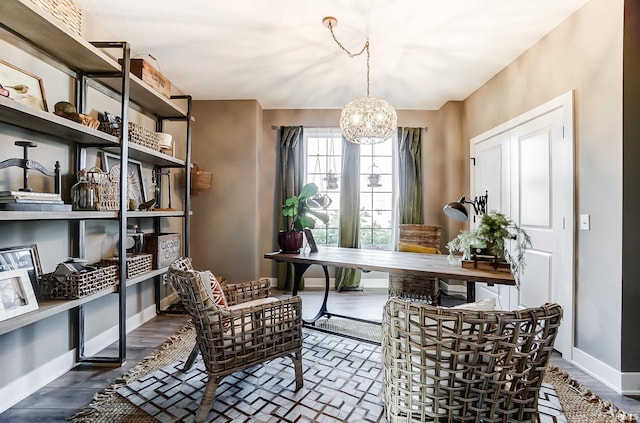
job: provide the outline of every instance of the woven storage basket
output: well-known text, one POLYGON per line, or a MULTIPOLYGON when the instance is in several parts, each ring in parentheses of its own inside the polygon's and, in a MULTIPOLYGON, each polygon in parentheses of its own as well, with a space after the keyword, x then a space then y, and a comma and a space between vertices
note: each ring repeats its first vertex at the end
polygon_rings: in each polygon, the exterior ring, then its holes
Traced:
POLYGON ((49 299, 79 299, 103 290, 111 288, 117 285, 116 271, 117 267, 112 265, 105 267, 101 267, 96 270, 80 273, 66 275, 61 282, 53 273, 43 275, 40 279, 40 283, 41 297, 49 299))
POLYGON ((82 9, 72 0, 30 0, 35 4, 43 8, 72 32, 78 35, 81 35, 82 23, 82 9))
POLYGON ((110 174, 94 167, 87 172, 87 178, 94 186, 98 200, 96 204, 96 210, 101 211, 112 211, 119 210, 120 199, 119 192, 119 175, 115 174, 110 174))
MULTIPOLYGON (((416 276, 399 274, 389 274, 389 296, 408 299, 414 302, 420 302, 430 304, 438 304, 439 282, 437 278, 420 277, 416 276)), ((399 242, 427 247, 439 248, 440 244, 441 227, 438 225, 412 224, 399 224, 399 242)))
MULTIPOLYGON (((138 144, 156 151, 160 151, 160 142, 159 137, 156 132, 150 130, 139 125, 130 122, 128 123, 129 131, 129 141, 138 144)), ((99 130, 115 136, 119 138, 120 136, 120 128, 118 127, 114 128, 109 122, 100 122, 99 130)))
MULTIPOLYGON (((129 279, 141 274, 142 274, 152 271, 152 264, 153 254, 127 254, 126 263, 126 278, 129 279)), ((100 266, 110 266, 118 263, 118 257, 114 257, 101 260, 97 265, 100 266)), ((119 273, 117 269, 115 273, 119 273)))

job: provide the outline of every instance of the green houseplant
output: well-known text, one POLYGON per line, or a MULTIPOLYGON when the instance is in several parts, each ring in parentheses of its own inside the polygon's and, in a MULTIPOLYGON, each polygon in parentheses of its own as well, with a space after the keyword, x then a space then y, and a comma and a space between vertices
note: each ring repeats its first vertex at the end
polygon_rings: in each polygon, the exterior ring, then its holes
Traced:
POLYGON ((472 249, 480 249, 490 255, 495 256, 498 261, 505 261, 509 263, 511 270, 517 278, 520 271, 524 269, 526 263, 524 255, 527 248, 531 248, 531 241, 529 235, 512 220, 501 213, 496 211, 492 211, 482 215, 479 226, 475 229, 462 231, 447 244, 449 262, 459 264, 461 260, 471 260, 472 249), (462 257, 455 257, 454 252, 462 253, 462 257), (510 241, 514 242, 513 249, 510 248, 510 241))
POLYGON ((287 198, 282 207, 282 213, 288 222, 289 230, 279 232, 278 237, 278 242, 282 252, 298 253, 302 245, 303 239, 303 229, 308 228, 313 229, 317 219, 326 224, 330 220, 327 214, 317 210, 322 208, 321 204, 313 198, 318 192, 318 188, 316 184, 312 183, 308 183, 302 187, 298 195, 287 198))

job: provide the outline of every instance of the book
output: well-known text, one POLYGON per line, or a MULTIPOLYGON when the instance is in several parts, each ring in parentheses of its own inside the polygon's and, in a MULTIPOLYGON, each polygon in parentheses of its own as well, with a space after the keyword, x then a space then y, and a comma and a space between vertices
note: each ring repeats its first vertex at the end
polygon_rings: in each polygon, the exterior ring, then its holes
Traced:
POLYGON ((0 191, 0 199, 20 199, 43 200, 51 200, 56 201, 61 200, 61 195, 54 193, 28 192, 26 191, 0 191))
POLYGON ((28 204, 62 204, 65 203, 61 200, 55 200, 35 199, 13 198, 6 198, 0 197, 0 203, 12 203, 17 204, 15 203, 28 204))

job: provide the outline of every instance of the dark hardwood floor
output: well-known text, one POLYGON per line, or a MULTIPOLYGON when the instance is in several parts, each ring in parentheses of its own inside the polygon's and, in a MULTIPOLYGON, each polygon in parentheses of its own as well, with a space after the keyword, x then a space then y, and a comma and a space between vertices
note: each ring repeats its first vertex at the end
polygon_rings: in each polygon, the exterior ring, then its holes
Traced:
MULTIPOLYGON (((91 402, 95 393, 99 392, 149 354, 167 338, 185 324, 188 319, 183 315, 168 314, 158 316, 130 333, 127 338, 127 362, 121 367, 116 368, 85 365, 78 366, 31 395, 0 415, 0 423, 11 422, 63 422, 82 408, 91 402)), ((328 307, 330 312, 373 320, 380 320, 384 303, 387 297, 386 289, 366 289, 362 291, 340 293, 330 292, 328 307)), ((610 401, 624 411, 640 415, 640 398, 621 396, 579 369, 564 360, 558 355, 552 359, 553 363, 570 373, 576 379, 602 398, 610 401)), ((322 301, 322 291, 308 290, 300 293, 303 299, 303 318, 313 317, 322 301)), ((445 298, 444 303, 453 303, 457 300, 445 298)), ((287 296, 288 293, 274 292, 274 295, 287 296)))

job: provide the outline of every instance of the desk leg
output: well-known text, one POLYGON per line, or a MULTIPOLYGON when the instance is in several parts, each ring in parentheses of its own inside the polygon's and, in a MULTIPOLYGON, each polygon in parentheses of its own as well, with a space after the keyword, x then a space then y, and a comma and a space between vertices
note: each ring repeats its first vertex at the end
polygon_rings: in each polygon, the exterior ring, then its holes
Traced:
POLYGON ((471 281, 467 281, 466 284, 467 293, 466 300, 467 303, 475 302, 475 282, 471 281))
MULTIPOLYGON (((328 270, 327 266, 324 265, 322 266, 325 277, 325 288, 323 300, 321 306, 319 310, 314 317, 310 320, 303 320, 304 323, 313 325, 318 319, 324 316, 329 314, 327 310, 327 304, 329 289, 329 283, 330 283, 328 270)), ((310 265, 309 264, 293 263, 294 269, 294 281, 292 291, 292 296, 297 295, 301 280, 304 273, 310 265)))

